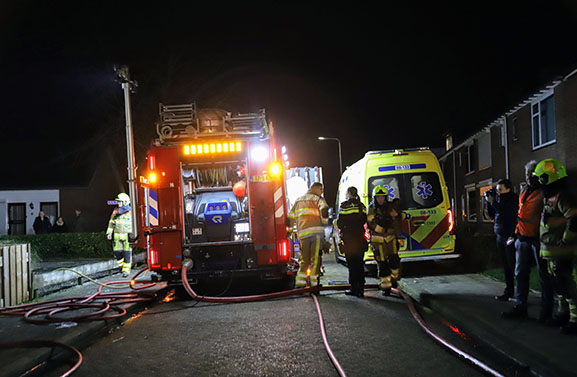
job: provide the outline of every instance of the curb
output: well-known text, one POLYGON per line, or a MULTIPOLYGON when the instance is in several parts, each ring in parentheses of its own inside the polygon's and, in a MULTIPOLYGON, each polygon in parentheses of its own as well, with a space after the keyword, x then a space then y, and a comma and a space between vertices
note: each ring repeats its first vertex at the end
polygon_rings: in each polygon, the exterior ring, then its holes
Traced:
POLYGON ((524 343, 516 341, 514 338, 508 337, 503 340, 504 334, 497 332, 494 327, 485 324, 480 320, 470 320, 475 318, 471 318, 457 306, 448 306, 441 301, 436 299, 434 295, 424 291, 413 289, 407 284, 400 285, 404 291, 416 301, 439 315, 445 320, 456 325, 469 336, 479 343, 494 350, 515 364, 527 368, 533 376, 546 377, 573 376, 576 375, 572 372, 552 364, 545 356, 534 351, 526 347, 524 343), (530 359, 531 365, 526 364, 530 359))
MULTIPOLYGON (((67 270, 55 270, 46 272, 32 272, 33 276, 31 298, 38 298, 55 292, 60 290, 78 285, 82 285, 86 279, 71 271, 67 270)), ((75 266, 72 269, 89 277, 95 279, 112 274, 121 270, 115 260, 107 260, 105 261, 93 262, 75 266)), ((133 263, 145 263, 145 253, 141 253, 133 255, 133 263)))

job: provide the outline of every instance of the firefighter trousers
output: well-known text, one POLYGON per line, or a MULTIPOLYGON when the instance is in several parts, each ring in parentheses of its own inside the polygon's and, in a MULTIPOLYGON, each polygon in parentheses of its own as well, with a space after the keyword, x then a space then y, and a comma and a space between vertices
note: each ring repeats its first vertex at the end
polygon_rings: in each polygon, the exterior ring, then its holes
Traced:
POLYGON ((307 275, 310 275, 310 282, 311 286, 315 286, 319 284, 320 276, 320 257, 319 255, 321 243, 321 235, 314 235, 299 240, 300 244, 300 251, 301 253, 299 263, 299 270, 295 282, 295 287, 305 287, 307 284, 307 275))
POLYGON ((400 278, 400 260, 398 255, 397 242, 396 238, 394 238, 388 242, 376 242, 372 241, 371 245, 378 268, 379 285, 379 289, 384 290, 390 289, 400 278))
POLYGON ((569 318, 570 322, 577 323, 577 285, 573 277, 573 270, 574 266, 572 257, 567 257, 563 258, 549 259, 549 271, 553 280, 553 287, 557 297, 557 316, 563 316, 569 314, 569 318))
POLYGON ((113 240, 113 253, 123 274, 129 274, 131 271, 131 247, 128 238, 128 234, 122 233, 114 233, 113 240))

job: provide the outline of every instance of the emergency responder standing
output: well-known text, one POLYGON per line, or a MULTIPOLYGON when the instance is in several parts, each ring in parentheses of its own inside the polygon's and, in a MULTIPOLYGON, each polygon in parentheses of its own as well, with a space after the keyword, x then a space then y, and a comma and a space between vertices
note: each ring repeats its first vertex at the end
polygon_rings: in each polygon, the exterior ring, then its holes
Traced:
POLYGON ((321 242, 324 238, 324 231, 325 227, 328 223, 328 206, 325 200, 322 196, 323 190, 323 184, 315 181, 311 186, 307 193, 297 199, 288 215, 291 230, 296 222, 297 235, 300 245, 301 256, 299 262, 299 270, 295 282, 295 287, 305 287, 307 284, 307 276, 310 280, 311 286, 319 285, 320 281, 320 267, 319 254, 321 242))
POLYGON ((516 263, 514 269, 515 273, 516 291, 515 296, 517 305, 509 311, 501 313, 504 319, 524 319, 529 317, 527 312, 531 264, 534 260, 537 268, 541 287, 541 309, 538 321, 544 323, 551 319, 553 307, 553 291, 551 277, 548 272, 547 261, 540 257, 539 231, 541 216, 543 208, 543 193, 537 176, 533 175, 537 162, 533 160, 525 164, 525 174, 526 184, 519 197, 518 221, 515 232, 516 263))
POLYGON ((388 201, 388 192, 386 187, 379 185, 374 188, 372 193, 373 201, 369 206, 367 218, 367 223, 369 227, 371 234, 370 244, 378 267, 379 285, 379 289, 383 290, 383 295, 389 295, 392 287, 392 280, 391 275, 393 269, 398 273, 400 262, 398 255, 398 248, 395 235, 394 224, 391 214, 392 207, 388 201))
POLYGON ((540 255, 549 261, 549 270, 552 275, 554 290, 557 295, 557 312, 549 324, 556 326, 561 326, 561 332, 568 334, 577 334, 577 286, 573 276, 574 260, 577 249, 577 201, 569 186, 565 167, 557 159, 545 159, 537 164, 534 174, 539 178, 539 182, 543 185, 544 205, 540 230, 540 255))
POLYGON ((128 277, 131 271, 131 247, 129 241, 129 234, 133 233, 132 224, 132 216, 130 202, 130 197, 125 193, 120 193, 116 199, 118 207, 114 209, 111 216, 106 234, 108 239, 113 241, 113 253, 118 263, 122 270, 122 277, 128 277))
POLYGON ((350 290, 345 291, 345 294, 360 297, 364 297, 364 286, 365 282, 363 257, 368 245, 365 238, 366 208, 359 198, 357 189, 352 186, 347 189, 346 196, 347 200, 341 203, 337 220, 337 225, 339 229, 342 246, 346 259, 349 272, 349 282, 351 286, 350 290))

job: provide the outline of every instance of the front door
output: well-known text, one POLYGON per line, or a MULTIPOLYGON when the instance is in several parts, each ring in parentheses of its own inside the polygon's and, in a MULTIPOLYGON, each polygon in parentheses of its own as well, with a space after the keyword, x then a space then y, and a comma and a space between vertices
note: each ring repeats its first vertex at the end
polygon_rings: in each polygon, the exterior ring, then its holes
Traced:
POLYGON ((26 234, 26 203, 11 203, 8 205, 9 219, 9 228, 8 235, 22 235, 26 234))

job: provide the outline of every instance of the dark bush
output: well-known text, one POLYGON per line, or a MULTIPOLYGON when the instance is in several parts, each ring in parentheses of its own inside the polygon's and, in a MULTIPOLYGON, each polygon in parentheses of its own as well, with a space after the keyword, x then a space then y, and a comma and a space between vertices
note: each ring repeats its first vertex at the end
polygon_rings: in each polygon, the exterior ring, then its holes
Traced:
MULTIPOLYGON (((103 231, 98 233, 58 233, 34 235, 4 236, 0 236, 0 244, 30 243, 32 256, 34 261, 40 261, 48 259, 75 259, 98 258, 113 258, 112 243, 106 237, 103 231)), ((142 252, 142 249, 135 249, 134 253, 142 252)))
POLYGON ((500 265, 500 260, 497 254, 496 243, 496 237, 494 233, 482 233, 475 230, 466 224, 455 228, 456 242, 456 252, 462 255, 461 261, 466 272, 480 272, 489 268, 493 268, 500 265))

